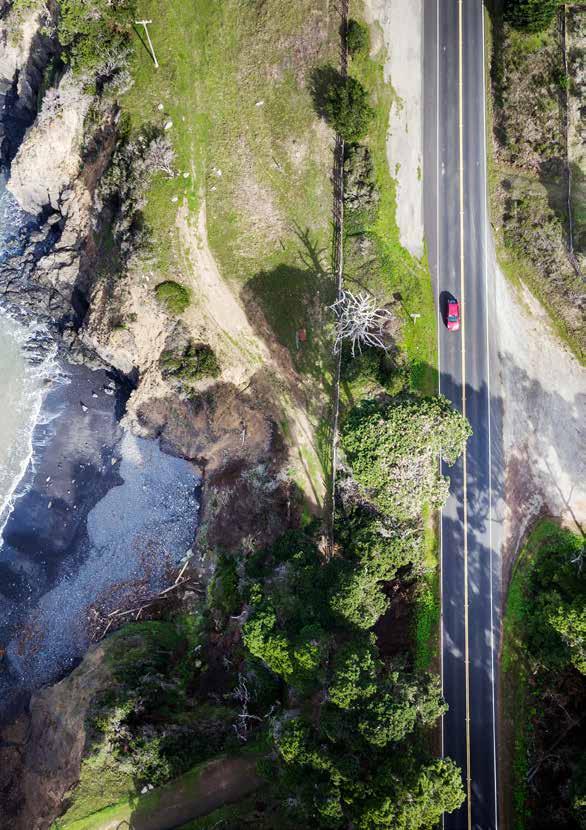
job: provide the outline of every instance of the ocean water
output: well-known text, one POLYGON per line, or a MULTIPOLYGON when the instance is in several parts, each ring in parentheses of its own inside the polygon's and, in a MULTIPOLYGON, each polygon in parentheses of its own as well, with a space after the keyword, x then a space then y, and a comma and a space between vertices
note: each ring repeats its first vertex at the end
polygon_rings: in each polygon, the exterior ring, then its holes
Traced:
POLYGON ((0 314, 0 526, 2 525, 15 487, 24 472, 30 453, 31 432, 38 409, 38 397, 30 387, 31 378, 21 350, 24 334, 21 327, 6 316, 0 314))
MULTIPOLYGON (((33 367, 25 361, 22 347, 27 338, 27 332, 22 325, 12 320, 0 309, 0 530, 4 525, 11 506, 14 490, 25 471, 30 458, 32 433, 42 402, 42 395, 46 373, 42 367, 33 367)), ((8 240, 31 218, 21 211, 13 197, 6 189, 4 172, 0 172, 0 258, 4 252, 8 240)))

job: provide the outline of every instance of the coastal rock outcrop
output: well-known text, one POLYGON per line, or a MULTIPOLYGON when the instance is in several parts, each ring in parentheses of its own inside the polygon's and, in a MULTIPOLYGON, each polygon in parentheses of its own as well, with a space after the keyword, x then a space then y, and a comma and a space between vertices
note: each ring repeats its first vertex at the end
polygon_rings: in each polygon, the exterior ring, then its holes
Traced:
POLYGON ((14 830, 46 830, 61 811, 66 792, 78 781, 82 756, 86 743, 86 721, 92 702, 101 691, 108 688, 112 682, 112 671, 106 659, 107 641, 90 649, 81 664, 68 676, 56 685, 45 688, 32 697, 28 713, 22 715, 0 733, 0 826, 14 830))
POLYGON ((4 162, 9 161, 15 153, 23 133, 35 118, 37 110, 37 97, 45 76, 47 68, 57 51, 56 43, 49 34, 55 13, 54 2, 43 4, 34 4, 16 9, 10 4, 3 3, 0 12, 0 105, 3 115, 0 125, 0 154, 4 162))
POLYGON ((72 182, 77 179, 81 166, 81 152, 84 130, 84 123, 92 98, 84 92, 82 82, 69 71, 63 75, 57 86, 48 90, 44 96, 41 108, 34 123, 28 130, 11 165, 10 178, 7 185, 24 211, 34 215, 49 207, 54 211, 60 211, 64 199, 63 193, 69 194, 72 182))

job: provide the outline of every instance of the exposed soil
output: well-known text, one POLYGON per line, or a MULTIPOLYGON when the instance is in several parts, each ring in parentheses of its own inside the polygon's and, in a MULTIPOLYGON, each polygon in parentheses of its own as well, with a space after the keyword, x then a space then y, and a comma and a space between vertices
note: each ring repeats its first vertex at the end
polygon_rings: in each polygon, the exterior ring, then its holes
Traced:
POLYGON ((586 459, 580 449, 586 443, 586 371, 553 333, 546 313, 526 287, 515 290, 499 270, 495 269, 499 364, 502 382, 504 455, 507 461, 504 477, 504 585, 506 585, 512 562, 529 526, 543 513, 557 518, 575 532, 586 527, 586 459))

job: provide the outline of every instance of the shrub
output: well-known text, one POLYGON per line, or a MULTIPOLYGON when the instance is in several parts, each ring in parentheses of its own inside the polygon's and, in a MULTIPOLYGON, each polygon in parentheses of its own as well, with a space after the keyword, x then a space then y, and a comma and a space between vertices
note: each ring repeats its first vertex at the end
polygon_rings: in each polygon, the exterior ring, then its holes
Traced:
POLYGON ((101 67, 110 60, 112 55, 128 54, 132 24, 136 14, 136 0, 58 0, 59 9, 58 32, 59 41, 64 50, 63 59, 70 62, 75 71, 89 77, 99 75, 101 67))
POLYGON ((190 341, 183 351, 177 352, 170 350, 163 352, 160 359, 160 365, 164 376, 175 378, 183 382, 190 384, 207 377, 217 378, 220 373, 220 367, 214 351, 208 344, 195 344, 190 341))
POLYGON ((239 590, 239 582, 235 557, 220 555, 216 569, 208 588, 208 596, 211 606, 221 612, 225 617, 237 614, 241 607, 242 601, 239 590))
POLYGON ((354 19, 350 19, 348 24, 347 37, 347 44, 349 55, 354 55, 368 52, 370 44, 368 28, 364 25, 354 19))
POLYGON ((366 134, 374 112, 368 102, 368 93, 357 79, 350 76, 344 79, 338 74, 332 74, 328 85, 324 92, 325 94, 323 109, 326 119, 334 128, 344 141, 351 143, 359 142, 366 134))
POLYGON ((506 0, 505 5, 505 18, 514 28, 529 32, 538 32, 547 29, 551 23, 560 5, 560 0, 506 0))
POLYGON ((161 283, 156 286, 155 291, 156 298, 165 308, 169 312, 176 315, 183 313, 190 303, 190 294, 189 290, 186 286, 170 280, 161 283))
POLYGON ((367 147, 360 145, 349 148, 344 163, 344 200, 345 208, 349 213, 353 225, 361 224, 365 225, 373 222, 376 216, 376 211, 379 201, 379 191, 376 183, 374 169, 370 153, 367 147))

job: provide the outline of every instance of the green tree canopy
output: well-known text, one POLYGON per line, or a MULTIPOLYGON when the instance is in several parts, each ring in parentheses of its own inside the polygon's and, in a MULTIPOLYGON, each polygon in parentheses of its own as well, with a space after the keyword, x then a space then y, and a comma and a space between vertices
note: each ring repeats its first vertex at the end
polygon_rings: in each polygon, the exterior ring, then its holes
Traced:
POLYGON ((277 771, 287 793, 295 793, 290 802, 293 809, 304 818, 304 826, 346 828, 350 822, 362 829, 414 830, 433 827, 443 813, 458 809, 464 798, 461 775, 455 764, 449 760, 420 761, 410 746, 403 746, 399 754, 378 750, 375 745, 360 764, 355 747, 327 742, 307 721, 297 718, 281 724, 276 735, 277 749, 284 766, 278 766, 277 771))
POLYGON ((340 136, 348 143, 354 143, 360 141, 366 134, 374 114, 373 110, 369 104, 367 92, 358 80, 350 76, 344 78, 339 75, 333 75, 325 92, 325 99, 323 103, 323 110, 326 118, 340 136))
POLYGON ((547 29, 555 16, 560 4, 560 0, 505 0, 505 18, 513 26, 518 29, 528 32, 538 32, 547 29))
POLYGON ((367 26, 354 19, 350 19, 348 23, 347 36, 347 46, 351 56, 368 52, 370 44, 369 32, 367 26))
POLYGON ((586 593, 576 597, 570 602, 561 602, 551 610, 548 616, 548 622, 557 633, 561 639, 569 653, 570 661, 575 668, 583 674, 586 674, 586 593))
POLYGON ((357 826, 362 830, 382 830, 386 828, 394 830, 416 830, 435 827, 444 812, 450 812, 458 808, 464 801, 464 795, 460 771, 450 759, 439 759, 419 767, 412 764, 410 770, 399 777, 395 766, 388 764, 382 767, 376 776, 372 795, 368 800, 357 826))
POLYGON ((385 514, 407 522, 419 517, 426 503, 433 507, 439 507, 444 503, 448 490, 448 481, 440 475, 437 459, 439 455, 452 465, 461 453, 471 430, 467 420, 443 397, 414 398, 405 396, 383 404, 369 399, 351 411, 342 429, 342 444, 357 480, 369 500, 385 514))

